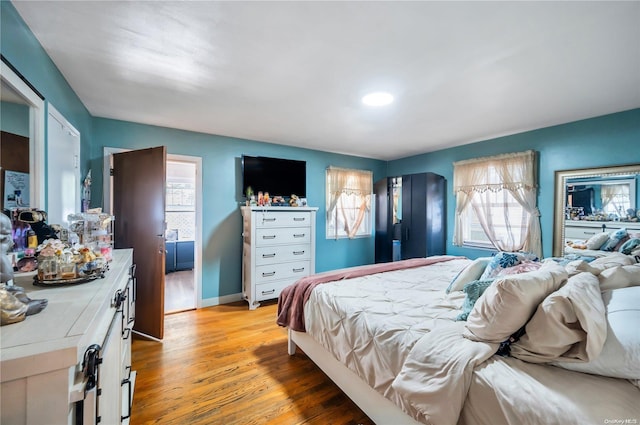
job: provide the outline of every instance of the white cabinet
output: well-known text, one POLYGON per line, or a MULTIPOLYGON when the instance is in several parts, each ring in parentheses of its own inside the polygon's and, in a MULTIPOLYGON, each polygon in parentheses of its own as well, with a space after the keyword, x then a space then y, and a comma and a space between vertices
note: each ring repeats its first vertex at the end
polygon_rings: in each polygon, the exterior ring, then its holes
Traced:
POLYGON ((605 222, 581 220, 566 220, 565 223, 564 233, 565 243, 569 241, 583 241, 587 240, 598 233, 606 232, 609 233, 622 228, 626 228, 628 232, 635 233, 640 233, 640 222, 605 222))
POLYGON ((303 207, 242 207, 243 223, 243 267, 242 271, 243 287, 243 297, 249 302, 249 308, 253 310, 259 306, 260 301, 277 298, 282 290, 300 278, 315 273, 315 225, 317 208, 303 207))
POLYGON ((135 267, 132 263, 133 253, 131 249, 113 251, 113 260, 104 278, 81 284, 55 287, 33 286, 32 276, 16 276, 15 283, 24 288, 32 299, 46 298, 49 304, 43 311, 24 320, 1 328, 0 348, 2 353, 0 365, 0 424, 111 424, 127 423, 130 415, 135 373, 131 371, 131 332, 135 317, 135 267))

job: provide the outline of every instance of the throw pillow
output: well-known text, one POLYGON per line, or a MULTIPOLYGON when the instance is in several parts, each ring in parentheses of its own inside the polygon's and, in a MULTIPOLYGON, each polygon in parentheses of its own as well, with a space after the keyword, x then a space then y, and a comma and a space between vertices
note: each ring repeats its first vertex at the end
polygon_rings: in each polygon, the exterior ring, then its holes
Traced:
POLYGON ((540 260, 533 254, 516 252, 499 252, 492 257, 484 272, 479 279, 482 280, 496 277, 502 270, 520 264, 523 260, 538 261, 540 260))
POLYGON ((620 252, 626 255, 630 255, 636 248, 640 247, 640 238, 633 238, 628 240, 620 247, 619 252, 620 252))
POLYGON ((451 292, 463 290, 463 287, 468 283, 478 279, 480 277, 491 260, 491 257, 481 257, 474 260, 461 271, 451 282, 446 290, 447 295, 451 292))
POLYGON ((629 379, 640 379, 640 334, 636 325, 640 322, 640 286, 604 291, 602 297, 606 308, 607 336, 600 354, 597 358, 587 363, 557 362, 552 364, 566 369, 610 377, 629 379))
POLYGON ((586 248, 592 250, 599 250, 609 239, 609 234, 605 232, 600 232, 602 233, 597 233, 586 241, 586 248))
POLYGON ((540 303, 548 295, 559 288, 569 277, 564 267, 553 262, 547 262, 537 271, 515 275, 500 277, 493 284, 489 286, 475 304, 468 316, 464 336, 470 340, 497 343, 501 343, 526 324, 540 303))
POLYGON ((628 237, 627 230, 626 228, 621 228, 610 234, 608 240, 602 245, 600 249, 604 251, 614 251, 616 247, 624 238, 628 237))
POLYGON ((465 299, 463 303, 462 312, 457 316, 456 321, 466 321, 469 314, 476 302, 488 287, 493 283, 494 279, 488 279, 486 280, 475 280, 471 282, 464 285, 463 290, 465 294, 465 299))

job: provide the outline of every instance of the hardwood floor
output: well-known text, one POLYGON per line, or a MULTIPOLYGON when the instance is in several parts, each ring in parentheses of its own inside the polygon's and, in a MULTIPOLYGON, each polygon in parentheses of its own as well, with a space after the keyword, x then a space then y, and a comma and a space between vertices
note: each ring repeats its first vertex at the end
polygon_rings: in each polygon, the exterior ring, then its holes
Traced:
POLYGON ((137 372, 131 424, 222 424, 226 425, 265 424, 374 424, 369 418, 299 350, 294 356, 288 356, 286 330, 275 323, 276 303, 272 302, 249 312, 246 301, 230 304, 172 314, 165 317, 165 337, 162 343, 136 337, 133 341, 132 366, 137 372))

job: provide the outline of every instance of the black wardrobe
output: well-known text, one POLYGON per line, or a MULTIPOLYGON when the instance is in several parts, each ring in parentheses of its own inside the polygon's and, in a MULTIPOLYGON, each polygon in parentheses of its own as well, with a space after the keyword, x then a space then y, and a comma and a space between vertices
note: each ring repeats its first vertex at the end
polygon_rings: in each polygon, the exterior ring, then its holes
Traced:
POLYGON ((375 259, 376 263, 445 254, 445 245, 446 231, 445 227, 446 215, 446 205, 445 198, 446 182, 443 176, 432 173, 420 173, 383 179, 375 183, 374 190, 376 195, 375 240, 375 259))

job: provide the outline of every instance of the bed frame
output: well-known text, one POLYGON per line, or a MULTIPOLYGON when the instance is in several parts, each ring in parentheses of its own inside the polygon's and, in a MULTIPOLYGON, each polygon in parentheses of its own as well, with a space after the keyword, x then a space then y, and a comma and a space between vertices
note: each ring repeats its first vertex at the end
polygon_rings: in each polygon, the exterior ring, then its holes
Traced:
POLYGON ((288 355, 294 355, 298 346, 358 407, 375 423, 380 424, 409 425, 419 425, 419 423, 405 413, 401 409, 365 383, 362 379, 332 356, 329 352, 306 333, 288 329, 288 355))

